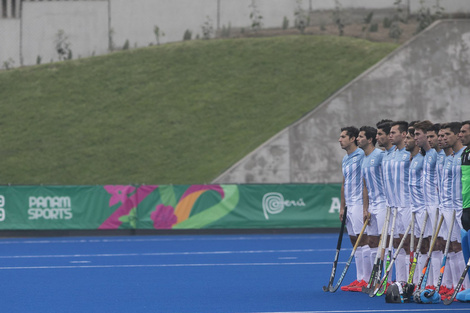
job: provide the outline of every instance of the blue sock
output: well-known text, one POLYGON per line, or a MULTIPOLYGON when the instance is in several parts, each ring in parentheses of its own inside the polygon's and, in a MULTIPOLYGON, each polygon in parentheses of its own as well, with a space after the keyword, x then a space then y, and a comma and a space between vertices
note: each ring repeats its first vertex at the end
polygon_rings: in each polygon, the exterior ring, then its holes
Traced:
POLYGON ((465 263, 467 263, 467 262, 470 257, 470 244, 468 236, 469 236, 468 232, 463 229, 461 229, 461 245, 463 254, 465 259, 465 263))

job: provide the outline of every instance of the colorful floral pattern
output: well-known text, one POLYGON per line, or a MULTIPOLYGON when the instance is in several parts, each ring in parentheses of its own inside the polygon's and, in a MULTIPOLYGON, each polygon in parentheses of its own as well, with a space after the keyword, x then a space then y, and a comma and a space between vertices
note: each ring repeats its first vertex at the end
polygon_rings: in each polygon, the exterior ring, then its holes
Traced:
POLYGON ((166 206, 162 204, 160 204, 156 206, 156 210, 152 212, 151 212, 150 216, 154 223, 154 228, 157 229, 171 229, 173 225, 177 223, 177 217, 174 213, 174 208, 171 206, 166 206))

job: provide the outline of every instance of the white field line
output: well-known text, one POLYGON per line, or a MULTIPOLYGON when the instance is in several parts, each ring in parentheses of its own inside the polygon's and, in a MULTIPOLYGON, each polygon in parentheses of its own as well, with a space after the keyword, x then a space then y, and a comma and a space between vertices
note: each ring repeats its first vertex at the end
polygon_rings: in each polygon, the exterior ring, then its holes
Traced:
MULTIPOLYGON (((331 262, 292 262, 288 263, 276 262, 271 262, 267 263, 265 262, 263 263, 204 263, 196 264, 198 263, 182 264, 136 264, 102 265, 80 265, 58 266, 23 266, 11 267, 7 266, 3 267, 0 267, 0 270, 27 270, 31 269, 35 270, 42 269, 84 269, 107 268, 154 268, 177 267, 214 267, 237 266, 288 266, 311 265, 322 265, 331 264, 331 262)), ((345 263, 344 261, 339 263, 345 263)))
MULTIPOLYGON (((117 253, 95 254, 68 254, 46 255, 11 255, 1 256, 0 254, 0 259, 11 259, 44 258, 66 258, 111 257, 125 257, 148 256, 177 256, 200 255, 220 255, 243 254, 257 254, 280 253, 305 253, 320 252, 337 251, 334 249, 295 249, 293 250, 257 250, 235 251, 216 251, 182 252, 167 252, 145 253, 117 253)), ((346 250, 353 250, 351 249, 343 249, 346 250)))
POLYGON ((256 313, 360 313, 365 312, 363 313, 380 312, 439 312, 462 311, 468 311, 468 308, 450 308, 447 306, 443 306, 442 308, 438 308, 430 309, 432 308, 415 309, 409 310, 411 309, 383 309, 375 310, 371 309, 367 310, 341 310, 319 311, 297 311, 289 312, 291 311, 281 312, 253 312, 256 313))
POLYGON ((0 245, 15 244, 52 244, 63 243, 67 244, 72 243, 110 243, 133 242, 156 242, 191 241, 263 241, 274 240, 278 241, 283 240, 323 240, 331 238, 337 238, 337 235, 331 234, 325 234, 325 235, 287 236, 283 235, 275 236, 255 235, 251 236, 238 236, 222 235, 206 236, 204 235, 198 236, 178 237, 180 236, 157 237, 146 237, 130 238, 124 237, 108 238, 102 238, 98 239, 95 237, 92 239, 54 239, 32 240, 0 240, 0 245))

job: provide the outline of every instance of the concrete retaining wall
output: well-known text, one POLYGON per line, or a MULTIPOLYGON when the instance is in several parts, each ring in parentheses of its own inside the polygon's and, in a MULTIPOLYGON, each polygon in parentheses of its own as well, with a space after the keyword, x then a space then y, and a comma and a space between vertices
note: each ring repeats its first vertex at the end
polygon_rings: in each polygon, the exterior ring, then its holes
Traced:
POLYGON ((42 63, 45 63, 58 60, 58 55, 55 49, 55 43, 59 31, 62 30, 67 37, 72 51, 73 59, 107 53, 108 49, 108 1, 55 1, 53 2, 25 2, 23 7, 22 54, 24 65, 29 65, 36 64, 38 56, 42 59, 42 63))
POLYGON ((340 147, 338 141, 341 127, 352 125, 359 127, 365 125, 375 126, 376 122, 384 118, 395 120, 421 120, 428 119, 435 122, 459 121, 470 118, 470 21, 439 21, 401 47, 368 71, 340 90, 303 118, 277 135, 233 166, 214 181, 216 183, 334 183, 342 181, 341 161, 345 153, 340 147))
POLYGON ((12 67, 16 67, 20 65, 19 55, 20 55, 20 19, 0 19, 0 69, 10 65, 11 63, 12 67))

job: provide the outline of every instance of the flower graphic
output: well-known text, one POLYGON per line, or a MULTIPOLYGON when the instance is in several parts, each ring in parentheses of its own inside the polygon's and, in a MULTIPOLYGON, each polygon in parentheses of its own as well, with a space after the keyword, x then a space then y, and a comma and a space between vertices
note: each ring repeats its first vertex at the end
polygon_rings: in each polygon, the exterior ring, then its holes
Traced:
POLYGON ((124 215, 119 218, 119 221, 123 223, 123 224, 127 224, 130 225, 131 228, 135 229, 137 226, 137 221, 138 217, 137 216, 137 208, 133 208, 129 213, 129 215, 124 215))
POLYGON ((158 188, 158 185, 142 185, 138 187, 121 185, 107 185, 103 187, 111 196, 109 202, 109 206, 111 207, 120 203, 119 207, 102 223, 99 229, 117 229, 122 226, 127 227, 136 228, 138 220, 137 209, 140 203, 150 195, 154 190, 158 188))
POLYGON ((120 185, 107 185, 103 187, 108 193, 112 195, 109 202, 109 206, 112 206, 120 202, 124 203, 128 196, 136 190, 136 188, 132 186, 120 185))
POLYGON ((174 213, 174 208, 171 206, 166 206, 162 204, 160 204, 156 206, 156 210, 152 212, 150 216, 151 218, 154 222, 154 228, 157 229, 171 229, 173 225, 177 223, 177 217, 174 213))

